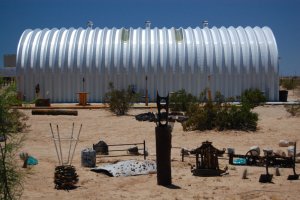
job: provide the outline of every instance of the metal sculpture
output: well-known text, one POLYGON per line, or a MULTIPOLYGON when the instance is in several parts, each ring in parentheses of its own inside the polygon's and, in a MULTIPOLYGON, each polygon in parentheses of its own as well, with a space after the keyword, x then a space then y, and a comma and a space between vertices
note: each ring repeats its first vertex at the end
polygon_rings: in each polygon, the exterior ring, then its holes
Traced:
POLYGON ((80 126, 79 131, 76 138, 74 135, 74 123, 73 123, 71 135, 70 137, 61 137, 60 134, 58 125, 56 125, 56 127, 57 133, 55 134, 52 127, 52 125, 50 122, 50 127, 52 135, 52 137, 56 151, 57 156, 59 165, 55 168, 54 178, 55 188, 58 189, 67 189, 67 190, 76 188, 75 184, 77 183, 79 179, 74 166, 72 166, 72 162, 76 147, 78 142, 82 127, 82 123, 80 126), (63 156, 62 145, 62 141, 64 141, 69 142, 67 159, 64 159, 63 156))
POLYGON ((155 131, 156 135, 156 150, 157 172, 157 184, 167 186, 165 185, 170 185, 172 184, 171 177, 171 134, 172 130, 170 126, 168 124, 168 118, 169 98, 169 94, 165 97, 160 97, 157 91, 157 103, 158 113, 155 131))
POLYGON ((131 156, 135 155, 136 156, 143 155, 145 161, 148 154, 146 150, 146 144, 145 139, 143 142, 139 143, 134 143, 112 144, 108 144, 102 140, 97 143, 98 144, 93 144, 93 148, 96 152, 96 154, 102 157, 116 157, 131 156), (125 154, 110 155, 111 152, 127 152, 126 156, 125 154), (130 148, 124 148, 122 149, 120 148, 125 146, 127 146, 130 148), (140 149, 143 153, 139 153, 140 149), (115 149, 113 149, 109 147, 113 147, 115 149))
POLYGON ((293 159, 293 167, 292 165, 293 170, 293 174, 288 176, 288 180, 298 180, 299 179, 299 175, 297 174, 295 170, 296 156, 296 142, 294 142, 294 146, 293 159))
POLYGON ((225 150, 226 149, 220 150, 216 149, 212 144, 212 142, 204 141, 201 146, 189 152, 196 155, 196 166, 192 170, 193 175, 198 176, 218 176, 225 172, 224 170, 220 170, 219 167, 218 160, 218 156, 224 154, 225 150))
MULTIPOLYGON (((228 154, 229 158, 229 164, 234 165, 241 165, 258 166, 262 166, 260 167, 266 166, 267 162, 266 156, 259 156, 257 151, 255 150, 250 150, 244 155, 243 155, 231 153, 228 154), (245 164, 235 164, 234 161, 235 158, 238 158, 245 159, 245 164)), ((288 168, 292 168, 294 164, 294 160, 293 157, 287 157, 279 155, 275 155, 271 154, 272 155, 268 155, 268 165, 273 167, 288 168)))
POLYGON ((265 159, 266 174, 261 174, 259 180, 259 182, 264 183, 270 183, 272 182, 273 174, 269 174, 268 168, 270 163, 270 159, 271 153, 269 152, 265 152, 267 153, 265 159))

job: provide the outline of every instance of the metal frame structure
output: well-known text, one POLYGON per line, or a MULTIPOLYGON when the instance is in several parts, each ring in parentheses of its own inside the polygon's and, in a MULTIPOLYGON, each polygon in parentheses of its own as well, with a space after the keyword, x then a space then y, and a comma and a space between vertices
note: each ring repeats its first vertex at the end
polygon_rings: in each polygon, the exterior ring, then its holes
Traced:
MULTIPOLYGON (((143 145, 143 148, 138 148, 138 150, 143 150, 143 153, 141 154, 136 154, 138 155, 142 155, 144 156, 144 160, 146 160, 147 156, 146 149, 146 145, 145 140, 141 143, 136 143, 120 144, 111 144, 106 146, 111 147, 117 147, 130 146, 134 146, 138 147, 138 145, 143 145)), ((129 149, 109 149, 108 147, 108 155, 102 154, 97 154, 98 157, 117 157, 130 156, 134 156, 134 154, 130 154, 114 155, 109 155, 109 152, 126 152, 127 150, 127 153, 129 149)))

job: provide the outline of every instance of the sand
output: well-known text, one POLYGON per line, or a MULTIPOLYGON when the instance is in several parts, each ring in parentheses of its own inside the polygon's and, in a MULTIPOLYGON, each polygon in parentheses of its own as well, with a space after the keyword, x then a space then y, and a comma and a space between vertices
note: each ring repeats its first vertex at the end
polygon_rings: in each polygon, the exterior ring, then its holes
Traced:
MULTIPOLYGON (((85 110, 78 110, 78 116, 32 116, 30 110, 22 110, 30 117, 27 123, 31 126, 26 134, 26 140, 21 150, 27 152, 39 160, 39 164, 27 169, 22 169, 26 174, 22 199, 124 199, 274 199, 299 199, 300 193, 300 181, 287 181, 287 176, 293 173, 291 168, 280 168, 281 176, 274 176, 273 183, 267 184, 259 183, 260 174, 265 174, 265 168, 261 167, 237 166, 228 165, 228 156, 219 159, 220 167, 223 168, 227 165, 229 169, 229 174, 221 177, 194 177, 189 169, 195 162, 194 158, 187 158, 181 163, 180 148, 185 147, 191 149, 200 146, 203 141, 211 141, 216 148, 221 149, 230 147, 235 149, 236 154, 245 154, 251 146, 257 145, 261 148, 271 147, 275 150, 281 149, 287 153, 287 148, 278 146, 279 140, 286 139, 292 141, 300 141, 300 118, 290 116, 282 105, 272 106, 259 106, 253 110, 259 114, 258 130, 254 132, 232 131, 206 131, 202 132, 196 131, 184 132, 180 123, 175 123, 174 129, 172 133, 172 179, 173 185, 169 187, 157 186, 156 174, 145 175, 130 177, 110 177, 106 175, 93 172, 88 168, 81 167, 81 158, 80 153, 82 149, 89 147, 101 140, 109 144, 141 142, 145 140, 150 156, 146 159, 155 160, 155 123, 135 121, 134 115, 150 111, 146 109, 132 109, 127 116, 115 116, 105 109, 85 110), (73 121, 75 125, 75 131, 77 135, 80 124, 83 126, 72 164, 76 167, 79 177, 78 188, 68 191, 54 189, 53 176, 55 167, 58 163, 54 145, 51 138, 49 123, 59 126, 62 137, 70 135, 73 121), (241 179, 245 167, 248 171, 248 179, 241 179)), ((97 157, 97 165, 128 159, 130 157, 101 158, 97 157)), ((296 171, 300 174, 300 164, 296 164, 296 171)), ((66 154, 69 146, 63 145, 63 150, 66 154)), ((275 174, 275 169, 271 168, 269 172, 275 174)), ((142 156, 132 158, 143 160, 142 156)), ((22 166, 21 159, 18 164, 22 166)))

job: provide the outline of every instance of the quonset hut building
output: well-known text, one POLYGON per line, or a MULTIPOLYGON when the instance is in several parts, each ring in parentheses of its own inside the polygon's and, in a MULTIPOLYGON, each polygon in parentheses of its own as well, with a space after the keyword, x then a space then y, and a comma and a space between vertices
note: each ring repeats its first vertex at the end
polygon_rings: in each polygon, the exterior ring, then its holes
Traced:
POLYGON ((113 82, 117 89, 125 88, 129 85, 133 85, 136 91, 145 94, 145 89, 147 85, 150 101, 155 101, 157 89, 162 94, 183 89, 197 96, 206 88, 210 87, 213 98, 216 91, 220 91, 225 97, 232 97, 239 96, 247 88, 257 88, 264 92, 269 101, 278 101, 279 95, 278 52, 275 38, 270 28, 248 27, 210 28, 206 27, 200 28, 147 28, 119 28, 105 29, 95 28, 45 29, 25 30, 20 39, 17 52, 17 88, 28 101, 35 99, 35 86, 39 84, 42 98, 51 98, 51 102, 77 102, 77 93, 84 90, 89 93, 88 102, 103 102, 107 91, 109 82, 113 82), (83 77, 85 81, 83 89, 83 77), (145 79, 147 75, 147 84, 145 79))

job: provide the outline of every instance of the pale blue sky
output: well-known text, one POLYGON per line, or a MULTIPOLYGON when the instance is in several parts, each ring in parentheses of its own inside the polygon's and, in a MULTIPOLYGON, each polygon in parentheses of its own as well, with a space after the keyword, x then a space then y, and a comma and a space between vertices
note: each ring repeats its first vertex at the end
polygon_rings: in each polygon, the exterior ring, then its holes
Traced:
POLYGON ((209 26, 221 27, 238 26, 268 26, 272 29, 277 41, 280 58, 280 75, 300 75, 300 0, 210 0, 206 1, 202 0, 0 0, 0 66, 3 66, 3 54, 15 54, 20 36, 25 29, 64 27, 86 27, 86 22, 89 20, 93 21, 95 27, 144 27, 144 20, 151 20, 153 27, 190 27, 202 26, 202 20, 209 20, 209 26))

